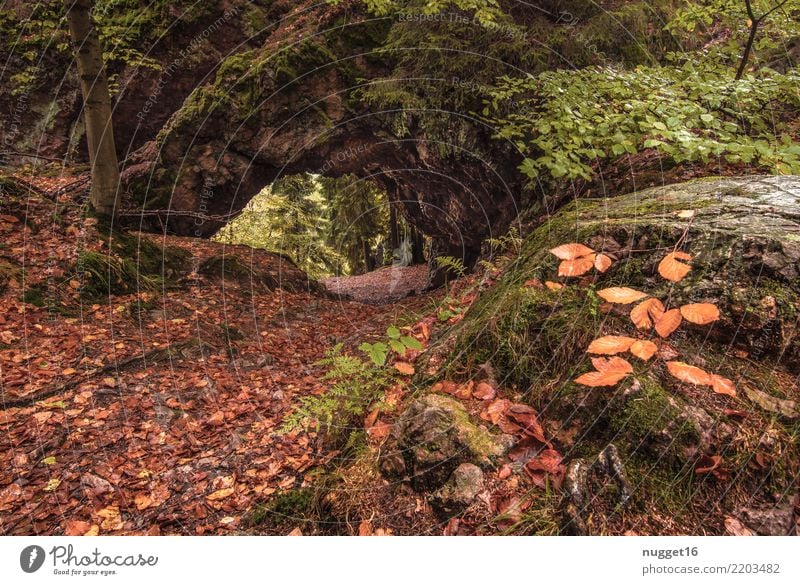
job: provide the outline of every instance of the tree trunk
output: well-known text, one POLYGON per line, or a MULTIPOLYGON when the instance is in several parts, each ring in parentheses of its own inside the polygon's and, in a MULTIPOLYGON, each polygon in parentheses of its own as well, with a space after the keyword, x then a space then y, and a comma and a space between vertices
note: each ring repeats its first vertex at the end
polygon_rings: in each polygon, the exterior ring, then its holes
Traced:
POLYGON ((389 202, 390 221, 389 219, 390 227, 390 243, 392 251, 396 250, 400 245, 400 240, 399 227, 396 207, 393 203, 389 202))
POLYGON ((63 0, 75 50, 81 89, 84 101, 83 113, 87 138, 92 178, 90 203, 98 215, 112 216, 119 200, 119 172, 113 134, 111 100, 102 57, 102 50, 90 14, 92 4, 91 0, 63 0))

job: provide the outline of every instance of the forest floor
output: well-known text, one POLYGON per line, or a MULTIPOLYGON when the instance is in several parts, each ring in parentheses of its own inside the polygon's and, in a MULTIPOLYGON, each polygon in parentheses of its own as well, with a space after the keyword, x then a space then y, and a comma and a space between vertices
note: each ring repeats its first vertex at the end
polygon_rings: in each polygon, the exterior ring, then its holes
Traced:
MULTIPOLYGON (((270 291, 235 279, 209 279, 192 271, 175 290, 137 291, 87 301, 71 272, 82 250, 103 250, 93 225, 68 200, 53 201, 33 195, 13 202, 5 200, 0 219, 1 255, 9 268, 0 306, 0 534, 220 534, 237 532, 251 507, 276 492, 302 486, 306 472, 322 462, 313 434, 275 432, 299 396, 323 393, 322 370, 316 363, 334 343, 354 344, 384 333, 388 326, 430 304, 436 295, 421 295, 394 304, 368 305, 309 292, 270 291)), ((288 280, 299 272, 284 258, 240 246, 232 247, 201 240, 153 237, 157 243, 191 250, 195 267, 211 254, 236 253, 263 268, 270 264, 288 280)))

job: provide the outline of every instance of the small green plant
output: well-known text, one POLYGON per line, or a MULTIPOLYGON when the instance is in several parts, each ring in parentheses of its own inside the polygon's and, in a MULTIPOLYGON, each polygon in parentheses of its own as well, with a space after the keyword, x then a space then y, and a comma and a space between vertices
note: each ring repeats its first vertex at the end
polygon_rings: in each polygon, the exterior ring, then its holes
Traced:
POLYGON ((373 408, 382 406, 384 391, 394 381, 395 372, 384 364, 390 348, 380 342, 376 344, 362 344, 361 350, 370 358, 366 359, 343 353, 343 344, 338 344, 328 351, 325 358, 315 364, 329 368, 322 380, 333 383, 327 392, 319 396, 304 396, 299 399, 299 405, 286 419, 279 432, 283 434, 301 429, 307 430, 312 424, 316 425, 317 431, 325 434, 334 441, 346 437, 357 419, 373 408), (372 346, 369 350, 365 349, 365 345, 372 346), (384 352, 381 346, 387 347, 384 352))
POLYGON ((444 268, 448 270, 459 277, 463 276, 466 272, 466 268, 460 259, 450 256, 439 256, 435 258, 439 267, 444 268))
POLYGON ((521 248, 523 241, 516 226, 513 226, 508 229, 507 233, 496 238, 490 238, 485 241, 493 252, 502 254, 502 253, 513 250, 517 251, 521 248))

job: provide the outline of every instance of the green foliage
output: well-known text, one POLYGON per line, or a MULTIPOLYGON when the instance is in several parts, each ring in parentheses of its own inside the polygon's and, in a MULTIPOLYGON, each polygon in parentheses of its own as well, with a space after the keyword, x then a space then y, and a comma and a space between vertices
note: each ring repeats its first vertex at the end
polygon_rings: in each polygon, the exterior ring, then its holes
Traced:
POLYGON ((385 194, 368 181, 358 180, 349 175, 334 179, 306 174, 282 178, 253 198, 240 215, 228 224, 213 238, 218 241, 244 244, 288 255, 314 279, 333 274, 367 272, 373 248, 379 243, 386 240, 389 227, 385 194))
MULTIPOLYGON (((418 11, 422 14, 429 15, 440 13, 448 9, 457 9, 474 15, 476 21, 486 26, 493 24, 501 13, 497 0, 369 0, 363 0, 369 11, 375 15, 382 16, 403 12, 418 11)), ((332 4, 339 4, 342 0, 327 0, 332 4)))
POLYGON ((279 432, 286 433, 303 428, 308 429, 312 423, 316 425, 317 430, 335 441, 347 436, 358 419, 371 409, 377 407, 383 407, 382 401, 385 389, 391 384, 395 377, 393 370, 384 365, 389 348, 385 344, 379 343, 385 348, 383 352, 373 344, 368 348, 362 347, 362 351, 368 355, 369 360, 343 353, 341 343, 329 350, 325 358, 315 365, 329 368, 322 379, 330 384, 328 391, 320 396, 304 396, 299 399, 299 404, 291 415, 286 418, 279 432))
POLYGON ((443 255, 435 258, 438 266, 445 269, 459 277, 463 276, 466 271, 466 267, 461 259, 450 256, 443 255))
POLYGON ((778 173, 800 173, 800 148, 793 138, 790 125, 800 107, 800 95, 796 90, 800 75, 796 69, 785 74, 767 72, 735 82, 726 71, 687 64, 680 70, 668 67, 641 67, 629 72, 611 67, 549 72, 530 78, 502 78, 487 102, 484 114, 497 128, 496 137, 512 141, 525 156, 520 170, 532 180, 545 173, 556 179, 592 178, 592 163, 652 148, 674 162, 711 160, 721 156, 727 161, 753 164, 778 173), (505 112, 503 106, 510 99, 521 103, 520 110, 505 112))

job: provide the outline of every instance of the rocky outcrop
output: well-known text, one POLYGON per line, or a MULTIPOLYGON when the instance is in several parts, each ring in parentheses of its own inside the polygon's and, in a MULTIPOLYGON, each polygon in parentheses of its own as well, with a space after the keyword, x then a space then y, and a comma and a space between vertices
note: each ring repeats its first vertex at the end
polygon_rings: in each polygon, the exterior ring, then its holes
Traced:
POLYGON ((493 434, 473 422, 461 403, 450 397, 431 393, 411 403, 393 426, 390 436, 382 449, 379 467, 384 475, 390 479, 410 482, 413 488, 419 491, 432 492, 450 482, 449 486, 438 493, 439 501, 451 504, 467 499, 479 482, 473 466, 490 467, 506 452, 513 440, 507 436, 493 434), (456 476, 452 476, 457 469, 461 469, 456 476))

